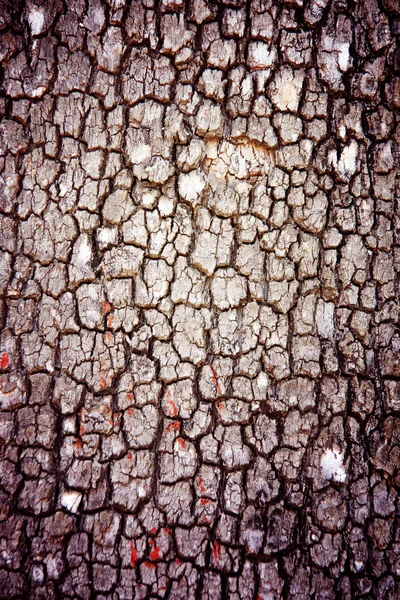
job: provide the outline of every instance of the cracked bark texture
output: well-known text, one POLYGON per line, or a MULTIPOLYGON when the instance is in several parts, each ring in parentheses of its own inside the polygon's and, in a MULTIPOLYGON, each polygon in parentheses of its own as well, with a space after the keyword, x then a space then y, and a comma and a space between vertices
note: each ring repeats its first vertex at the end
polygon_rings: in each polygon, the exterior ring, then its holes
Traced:
POLYGON ((151 598, 256 600, 367 598, 394 600, 400 598, 400 364, 399 309, 400 5, 398 0, 186 0, 1 0, 0 12, 1 97, 0 102, 0 320, 1 328, 0 415, 0 598, 106 600, 151 598))

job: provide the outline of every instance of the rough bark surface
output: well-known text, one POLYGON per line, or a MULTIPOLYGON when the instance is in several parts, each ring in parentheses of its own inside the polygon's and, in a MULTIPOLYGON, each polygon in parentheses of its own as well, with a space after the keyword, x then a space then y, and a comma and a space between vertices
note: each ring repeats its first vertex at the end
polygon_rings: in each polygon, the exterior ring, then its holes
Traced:
POLYGON ((400 131, 400 4, 398 0, 223 0, 217 3, 204 0, 29 0, 0 2, 0 50, 2 90, 0 100, 0 367, 0 598, 107 600, 151 598, 253 600, 368 598, 394 600, 400 598, 400 368, 399 301, 400 227, 399 201, 400 131))

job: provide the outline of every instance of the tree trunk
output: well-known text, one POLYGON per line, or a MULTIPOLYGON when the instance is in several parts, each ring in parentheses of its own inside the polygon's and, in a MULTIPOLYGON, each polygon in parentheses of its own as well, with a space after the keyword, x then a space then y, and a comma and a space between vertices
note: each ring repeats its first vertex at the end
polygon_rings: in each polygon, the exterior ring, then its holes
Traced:
POLYGON ((0 305, 1 511, 0 598, 107 600, 150 598, 250 600, 368 598, 394 600, 400 597, 399 487, 400 483, 400 362, 399 307, 400 5, 398 0, 141 0, 2 0, 0 6, 1 95, 0 100, 0 305))

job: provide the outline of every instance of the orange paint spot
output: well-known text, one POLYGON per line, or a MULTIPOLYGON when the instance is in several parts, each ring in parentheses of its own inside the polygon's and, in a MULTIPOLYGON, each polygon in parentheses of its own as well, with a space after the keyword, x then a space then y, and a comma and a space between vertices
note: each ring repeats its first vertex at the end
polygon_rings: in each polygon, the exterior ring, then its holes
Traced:
POLYGON ((206 491, 206 487, 204 485, 204 479, 201 477, 199 477, 198 481, 198 485, 201 492, 204 493, 206 491))
POLYGON ((223 402, 220 402, 218 403, 218 407, 221 411, 224 407, 224 403, 223 402))
POLYGON ((160 548, 156 546, 156 547, 151 550, 149 557, 151 561, 155 561, 160 559, 160 548))
POLYGON ((183 449, 186 449, 187 445, 185 440, 183 438, 179 437, 178 439, 177 437, 177 442, 179 446, 183 449))
POLYGON ((132 458, 132 453, 128 453, 127 457, 130 461, 132 458))
POLYGON ((107 319, 107 327, 112 327, 112 324, 114 319, 114 315, 109 315, 107 319))
POLYGON ((85 427, 82 425, 81 424, 80 430, 80 434, 81 436, 84 435, 85 431, 85 427))
POLYGON ((81 450, 83 448, 83 444, 81 439, 79 438, 77 438, 75 444, 77 450, 81 450))
POLYGON ((127 415, 130 416, 133 414, 133 409, 131 408, 129 408, 126 412, 127 415))
POLYGON ((112 340, 112 335, 109 331, 107 332, 106 333, 106 338, 108 342, 111 342, 112 340))
POLYGON ((173 400, 168 400, 167 403, 169 407, 167 410, 168 416, 176 417, 178 414, 178 409, 176 405, 173 400))
POLYGON ((212 551, 214 559, 217 565, 221 564, 220 563, 221 555, 221 548, 220 544, 216 541, 212 543, 212 551))
POLYGON ((107 387, 107 383, 105 378, 102 375, 100 378, 100 384, 99 384, 101 389, 103 389, 107 387))
POLYGON ((220 394, 222 393, 222 389, 221 386, 218 381, 218 376, 216 371, 212 365, 210 365, 210 366, 212 373, 212 382, 215 387, 216 385, 217 393, 220 394))
POLYGON ((178 421, 174 421, 170 423, 169 423, 166 429, 167 429, 168 432, 173 431, 179 431, 180 429, 180 422, 178 421))
POLYGON ((134 394, 132 393, 127 393, 126 396, 126 400, 131 401, 135 400, 134 399, 134 394))
POLYGON ((1 356, 0 363, 0 368, 2 369, 6 369, 9 363, 9 357, 7 353, 5 352, 3 352, 1 356))
POLYGON ((111 310, 112 308, 110 304, 105 300, 104 300, 102 304, 102 314, 104 315, 108 314, 111 310))
POLYGON ((137 560, 138 556, 136 548, 135 549, 134 544, 132 540, 130 543, 131 552, 130 561, 130 565, 131 563, 132 567, 135 567, 137 560))

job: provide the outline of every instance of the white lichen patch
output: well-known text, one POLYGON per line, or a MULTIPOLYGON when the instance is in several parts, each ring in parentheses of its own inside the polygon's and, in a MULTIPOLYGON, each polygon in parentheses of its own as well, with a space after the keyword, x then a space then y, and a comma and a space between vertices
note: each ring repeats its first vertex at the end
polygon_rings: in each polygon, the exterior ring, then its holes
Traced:
POLYGON ((205 177, 202 171, 200 169, 191 171, 188 173, 181 173, 179 177, 178 187, 180 196, 194 207, 201 203, 202 196, 207 184, 205 177))
POLYGON ((38 9, 33 9, 28 14, 28 21, 31 31, 32 36, 40 35, 43 31, 44 20, 44 13, 38 9))
POLYGON ((265 43, 257 41, 249 44, 248 55, 247 62, 251 70, 257 70, 271 68, 275 64, 277 57, 276 50, 274 46, 271 47, 265 43))
POLYGON ((357 169, 357 165, 358 145, 356 141, 352 140, 349 144, 344 147, 341 153, 337 168, 338 173, 343 177, 351 177, 355 173, 357 169))
POLYGON ((343 483, 346 479, 347 474, 343 465, 344 456, 336 446, 331 449, 326 449, 321 458, 320 463, 321 468, 325 479, 330 480, 341 483, 343 483))
POLYGON ((90 245, 88 237, 86 236, 87 237, 82 237, 82 240, 78 250, 78 259, 84 263, 89 263, 92 258, 92 249, 90 245))
POLYGON ((82 494, 74 490, 70 490, 68 491, 64 491, 61 497, 61 504, 64 508, 70 512, 75 513, 77 512, 80 503, 82 498, 82 494))
POLYGON ((350 55, 350 43, 342 43, 337 51, 338 55, 338 66, 341 72, 346 72, 350 68, 352 61, 350 55))

